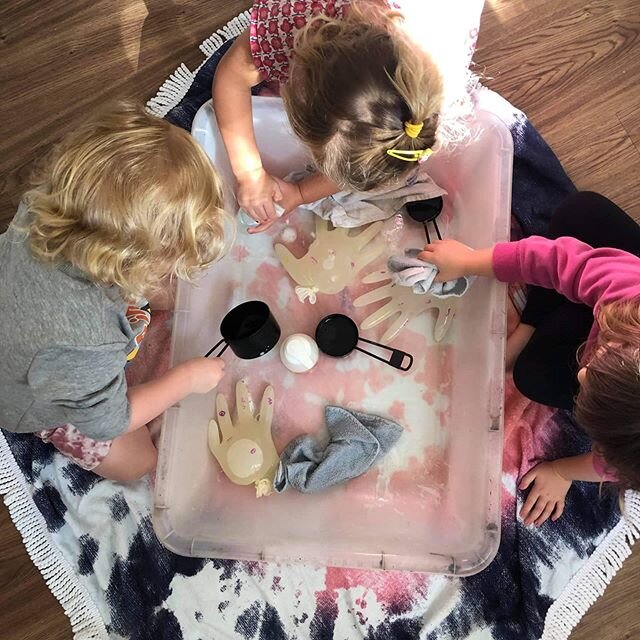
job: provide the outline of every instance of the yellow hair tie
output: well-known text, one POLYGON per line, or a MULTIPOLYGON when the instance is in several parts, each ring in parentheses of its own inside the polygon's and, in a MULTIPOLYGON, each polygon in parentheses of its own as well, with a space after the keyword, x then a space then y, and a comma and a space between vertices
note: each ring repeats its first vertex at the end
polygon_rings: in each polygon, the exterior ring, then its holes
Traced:
POLYGON ((404 130, 406 135, 411 138, 414 139, 418 137, 423 129, 424 123, 422 122, 416 124, 411 122, 404 122, 404 130))
POLYGON ((419 150, 405 150, 389 149, 385 152, 393 158, 409 162, 419 162, 427 159, 432 154, 432 150, 429 148, 419 150))

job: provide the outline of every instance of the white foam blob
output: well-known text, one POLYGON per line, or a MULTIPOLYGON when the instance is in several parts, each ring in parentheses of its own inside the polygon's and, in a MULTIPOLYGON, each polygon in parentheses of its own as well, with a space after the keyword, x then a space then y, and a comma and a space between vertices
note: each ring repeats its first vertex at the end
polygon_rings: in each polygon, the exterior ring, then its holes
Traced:
POLYGON ((314 339, 305 334, 294 334, 285 339, 280 348, 280 356, 283 363, 286 368, 295 373, 300 373, 308 371, 315 366, 319 357, 319 351, 314 339))

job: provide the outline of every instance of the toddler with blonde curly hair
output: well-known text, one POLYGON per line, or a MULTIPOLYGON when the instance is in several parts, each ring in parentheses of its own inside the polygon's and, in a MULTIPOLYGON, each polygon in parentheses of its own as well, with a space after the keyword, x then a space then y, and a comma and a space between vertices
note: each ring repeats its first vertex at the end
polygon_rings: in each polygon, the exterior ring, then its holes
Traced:
POLYGON ((155 468, 157 454, 145 424, 188 394, 209 392, 224 374, 221 360, 198 358, 179 364, 151 382, 128 388, 124 368, 135 355, 151 317, 145 298, 158 291, 173 276, 191 281, 205 267, 220 258, 227 244, 221 185, 208 156, 187 133, 129 103, 120 103, 66 137, 52 152, 26 194, 8 231, 0 237, 0 308, 2 312, 0 335, 3 357, 0 361, 0 426, 13 432, 32 433, 50 443, 80 466, 108 478, 123 482, 135 480, 155 468))

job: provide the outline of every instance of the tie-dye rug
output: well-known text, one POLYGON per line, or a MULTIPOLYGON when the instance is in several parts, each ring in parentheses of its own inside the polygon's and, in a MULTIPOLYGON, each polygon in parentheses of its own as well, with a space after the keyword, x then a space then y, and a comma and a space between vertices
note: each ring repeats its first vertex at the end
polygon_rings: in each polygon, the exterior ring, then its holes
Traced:
MULTIPOLYGON (((331 640, 497 639, 502 640, 564 639, 608 583, 630 551, 630 543, 640 535, 640 496, 627 492, 624 519, 620 517, 617 496, 605 489, 601 496, 595 484, 575 483, 568 494, 564 516, 537 529, 524 527, 515 515, 523 497, 516 487, 518 478, 539 461, 586 451, 590 444, 568 414, 530 403, 508 384, 505 397, 505 442, 503 466, 502 541, 495 561, 481 573, 465 579, 421 574, 294 566, 179 557, 158 544, 151 523, 152 493, 146 480, 127 486, 104 481, 74 465, 44 442, 29 435, 0 432, 0 488, 30 555, 71 620, 75 638, 81 640, 126 639, 135 640, 331 640)), ((523 114, 495 94, 483 90, 478 100, 503 118, 514 136, 513 214, 518 226, 526 233, 542 233, 554 207, 573 187, 554 155, 523 114)), ((149 107, 186 128, 209 93, 213 71, 227 43, 247 22, 242 15, 202 45, 208 59, 194 75, 183 66, 169 79, 149 107)), ((166 368, 170 317, 158 312, 130 375, 139 380, 166 368)))

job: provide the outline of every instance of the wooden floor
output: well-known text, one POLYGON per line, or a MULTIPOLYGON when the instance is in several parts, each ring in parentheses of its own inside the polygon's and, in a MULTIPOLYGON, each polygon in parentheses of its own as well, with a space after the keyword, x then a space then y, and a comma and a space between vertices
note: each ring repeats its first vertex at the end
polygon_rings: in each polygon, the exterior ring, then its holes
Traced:
MULTIPOLYGON (((196 45, 248 4, 245 0, 51 0, 3 0, 0 4, 0 85, 4 93, 0 105, 0 228, 11 219, 33 161, 46 150, 52 141, 81 121, 87 112, 113 97, 129 95, 147 99, 181 60, 194 67, 202 57, 196 45)), ((637 0, 487 0, 476 60, 491 86, 524 110, 550 143, 579 187, 601 191, 640 220, 640 8, 637 0)), ((0 627, 3 640, 60 640, 72 637, 67 620, 27 556, 4 508, 0 507, 0 627)), ((572 640, 628 640, 640 638, 640 549, 627 563, 572 636, 572 640)))

